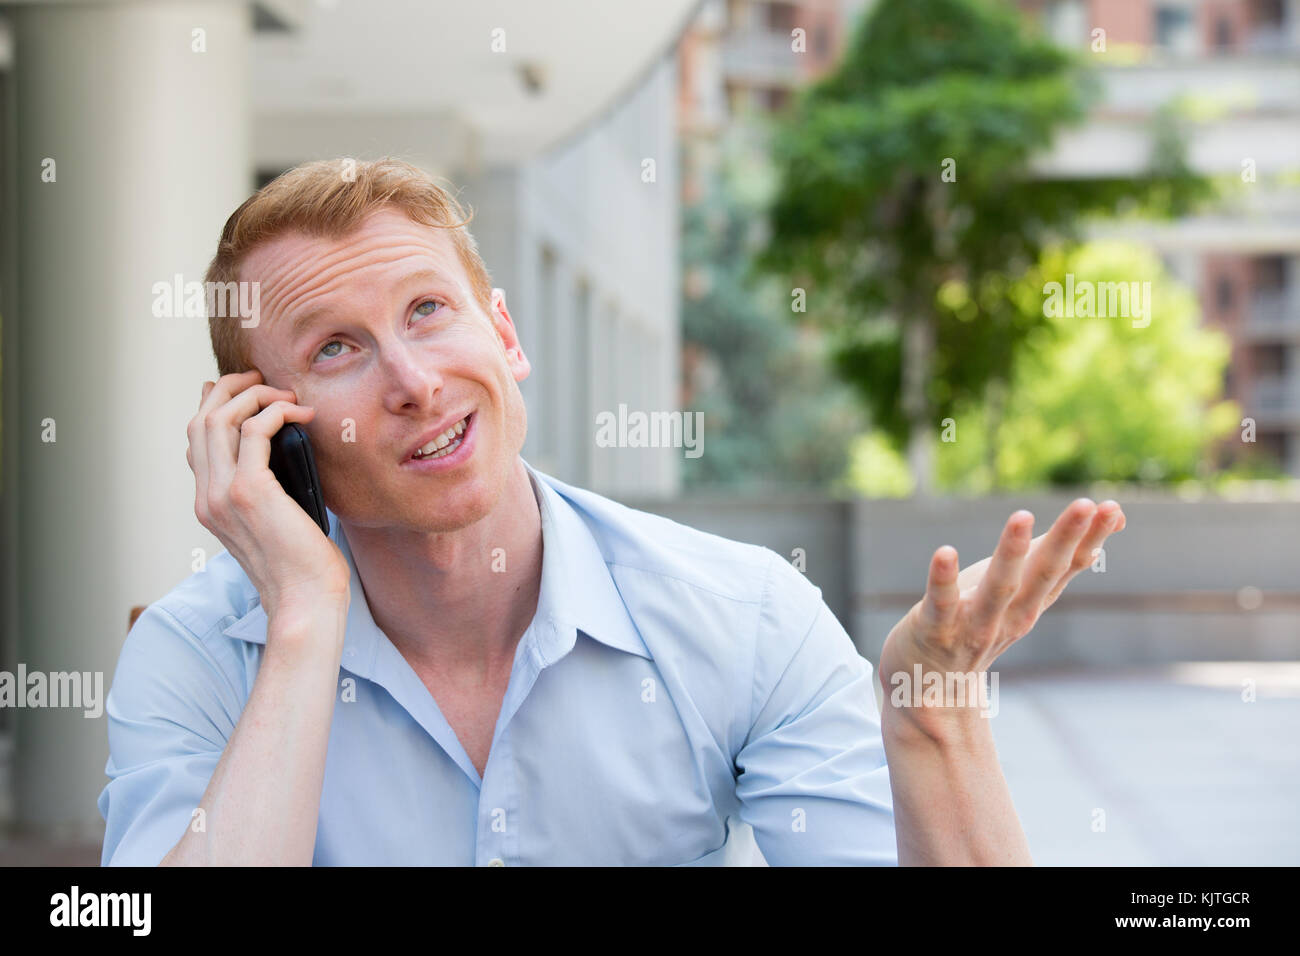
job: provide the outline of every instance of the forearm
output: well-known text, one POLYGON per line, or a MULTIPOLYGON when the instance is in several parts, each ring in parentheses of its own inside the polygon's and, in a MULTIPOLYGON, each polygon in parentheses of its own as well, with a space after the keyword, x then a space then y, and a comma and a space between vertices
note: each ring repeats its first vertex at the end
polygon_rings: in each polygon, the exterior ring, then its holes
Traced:
POLYGON ((892 791, 899 865, 1033 865, 1030 851, 1000 767, 989 722, 975 710, 950 711, 923 727, 912 718, 900 715, 887 703, 882 714, 882 730, 892 791))
POLYGON ((248 701, 201 800, 204 827, 191 826, 164 859, 162 865, 310 865, 313 856, 329 734, 335 699, 347 609, 347 601, 325 600, 299 613, 285 611, 268 623, 268 639, 261 666, 248 701))

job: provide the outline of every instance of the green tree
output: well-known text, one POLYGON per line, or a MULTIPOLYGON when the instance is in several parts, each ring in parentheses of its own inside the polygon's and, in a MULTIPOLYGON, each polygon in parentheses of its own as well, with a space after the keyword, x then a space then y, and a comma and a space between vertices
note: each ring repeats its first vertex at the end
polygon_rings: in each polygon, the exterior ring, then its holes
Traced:
POLYGON ((773 177, 763 144, 764 131, 754 125, 725 139, 716 178, 700 202, 684 208, 682 249, 685 291, 682 313, 689 407, 704 414, 707 454, 682 462, 685 485, 754 489, 784 486, 827 487, 844 472, 853 436, 865 427, 865 417, 850 388, 827 373, 828 358, 822 334, 791 324, 792 302, 789 292, 774 280, 753 275, 750 268, 755 251, 763 245, 763 212, 771 194, 773 177))
MULTIPOLYGON (((950 441, 938 443, 937 482, 944 489, 975 493, 996 487, 1017 489, 1050 484, 1081 484, 1098 480, 1132 482, 1178 481, 1200 477, 1214 442, 1232 432, 1241 418, 1238 406, 1218 399, 1231 345, 1224 333, 1199 326, 1199 306, 1192 292, 1172 279, 1152 252, 1138 243, 1100 241, 1073 248, 1052 248, 1011 290, 1010 299, 1024 312, 1046 320, 1029 334, 1013 361, 1006 404, 994 428, 985 403, 962 403, 954 410, 950 441), (1095 292, 1123 282, 1136 294, 1149 290, 1152 315, 1134 315, 1146 308, 1125 310, 1128 314, 1104 314, 1095 292), (1068 283, 1092 294, 1089 309, 1050 309, 1052 292, 1068 283)), ((879 444, 855 443, 850 475, 857 491, 877 494, 906 493, 894 477, 899 466, 879 444)), ((959 315, 966 307, 967 290, 955 282, 939 294, 959 315)), ((1077 292, 1075 304, 1087 304, 1077 292)))
POLYGON ((923 493, 933 485, 931 460, 936 424, 961 405, 985 401, 990 427, 996 428, 1015 354, 1045 317, 1017 308, 1010 295, 1016 278, 1037 261, 1044 245, 1067 235, 1087 216, 1132 208, 1159 215, 1181 211, 1208 190, 1175 155, 1174 137, 1162 135, 1150 172, 1142 176, 1079 180, 1042 178, 1031 173, 1030 160, 1049 146, 1063 126, 1083 119, 1096 90, 1081 59, 1029 33, 1021 16, 1006 4, 982 0, 880 0, 856 29, 839 69, 802 93, 777 132, 772 150, 780 179, 770 212, 772 238, 756 264, 808 290, 810 310, 831 332, 835 368, 861 395, 876 427, 907 452, 912 471, 923 493), (969 289, 958 310, 938 293, 954 281, 969 289))

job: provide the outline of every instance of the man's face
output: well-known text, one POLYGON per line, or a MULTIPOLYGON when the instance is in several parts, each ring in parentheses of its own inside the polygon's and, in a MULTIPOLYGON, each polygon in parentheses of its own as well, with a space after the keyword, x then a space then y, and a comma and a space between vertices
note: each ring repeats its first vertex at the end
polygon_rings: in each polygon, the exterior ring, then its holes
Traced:
POLYGON ((491 316, 479 304, 446 230, 415 223, 398 210, 383 207, 343 240, 326 240, 290 232, 254 249, 240 266, 240 279, 260 281, 263 322, 246 330, 250 360, 270 386, 294 390, 298 403, 318 409, 308 426, 327 506, 350 524, 425 532, 452 531, 486 516, 498 502, 527 432, 526 412, 518 385, 530 372, 500 290, 493 290, 491 316), (438 460, 412 460, 413 451, 468 416, 460 447, 438 460))

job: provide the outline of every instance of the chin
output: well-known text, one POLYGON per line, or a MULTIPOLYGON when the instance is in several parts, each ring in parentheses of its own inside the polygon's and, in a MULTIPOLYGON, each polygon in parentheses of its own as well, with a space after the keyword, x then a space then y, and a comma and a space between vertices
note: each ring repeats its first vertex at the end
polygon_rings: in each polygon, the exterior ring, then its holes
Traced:
POLYGON ((391 515, 394 521, 415 530, 428 533, 442 533, 456 531, 474 524, 489 515, 498 502, 504 483, 497 487, 488 487, 478 481, 458 482, 447 494, 430 493, 421 501, 413 502, 408 499, 400 499, 393 502, 391 515))
POLYGON ((410 516, 409 523, 412 530, 431 533, 443 533, 457 531, 475 524, 489 514, 491 509, 487 506, 477 506, 478 502, 468 505, 458 505, 454 507, 439 506, 410 516))
MULTIPOLYGON (((498 467, 486 474, 478 461, 479 468, 472 468, 454 478, 450 474, 445 481, 432 480, 385 482, 378 474, 369 481, 354 473, 338 495, 342 500, 336 503, 327 499, 327 507, 342 519, 353 525, 372 528, 397 527, 424 533, 445 533, 468 527, 488 516, 499 502, 509 484, 510 466, 498 467)), ((322 485, 328 486, 322 475, 322 485)))

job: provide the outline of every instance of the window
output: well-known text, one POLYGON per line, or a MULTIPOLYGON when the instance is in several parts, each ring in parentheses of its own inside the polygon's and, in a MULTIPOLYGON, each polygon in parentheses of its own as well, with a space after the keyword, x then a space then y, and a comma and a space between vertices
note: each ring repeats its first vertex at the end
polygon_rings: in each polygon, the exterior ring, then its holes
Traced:
POLYGON ((1255 259, 1255 285, 1259 290, 1280 291, 1286 287, 1286 258, 1282 256, 1266 256, 1255 259))
POLYGON ((768 29, 774 32, 787 35, 796 25, 796 8, 794 4, 781 2, 775 2, 768 5, 766 18, 768 29))
POLYGON ((830 35, 829 31, 824 24, 820 24, 815 28, 814 35, 814 51, 816 56, 820 59, 826 59, 830 54, 830 35))
POLYGON ((767 110, 774 112, 778 111, 784 108, 790 99, 790 92, 788 89, 776 87, 778 88, 770 88, 763 91, 763 102, 767 110))
POLYGON ((1252 53, 1282 54, 1294 52, 1295 42, 1291 37, 1284 0, 1253 0, 1248 9, 1250 27, 1246 46, 1252 53))
POLYGON ((1059 45, 1066 46, 1076 46, 1086 41, 1089 35, 1087 13, 1081 0, 1057 0, 1048 4, 1043 11, 1043 26, 1045 34, 1059 45))
POLYGON ((1272 379, 1286 373, 1285 350, 1277 346, 1257 346, 1251 349, 1251 364, 1254 375, 1258 378, 1272 379))
POLYGON ((1156 44, 1171 52, 1182 56, 1196 52, 1196 40, 1191 8, 1180 4, 1162 4, 1156 8, 1156 44))
POLYGON ((1232 311, 1235 301, 1235 285, 1228 276, 1220 276, 1216 281, 1215 294, 1216 308, 1220 313, 1232 311))
POLYGON ((1224 17, 1220 17, 1215 20, 1214 35, 1214 46, 1216 51, 1229 51, 1236 45, 1231 21, 1224 17))
POLYGON ((1284 0, 1255 0, 1250 5, 1251 20, 1256 27, 1266 26, 1279 29, 1285 26, 1286 17, 1285 15, 1284 0))

